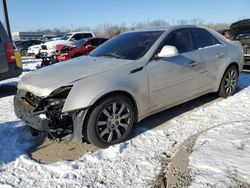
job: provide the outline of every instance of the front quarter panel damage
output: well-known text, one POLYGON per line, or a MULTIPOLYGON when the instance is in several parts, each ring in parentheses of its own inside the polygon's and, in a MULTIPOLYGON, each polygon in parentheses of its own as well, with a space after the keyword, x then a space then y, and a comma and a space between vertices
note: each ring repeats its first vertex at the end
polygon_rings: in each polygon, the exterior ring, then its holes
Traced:
POLYGON ((132 70, 139 67, 139 64, 131 67, 126 67, 121 71, 115 71, 115 70, 108 72, 103 73, 77 81, 76 83, 73 83, 73 86, 67 98, 63 107, 62 112, 68 112, 76 110, 81 109, 87 108, 92 105, 100 98, 106 94, 117 91, 123 91, 131 95, 134 99, 136 103, 138 111, 138 115, 139 117, 147 112, 148 102, 148 86, 147 81, 148 83, 147 75, 143 69, 139 72, 132 74, 129 72, 132 70))

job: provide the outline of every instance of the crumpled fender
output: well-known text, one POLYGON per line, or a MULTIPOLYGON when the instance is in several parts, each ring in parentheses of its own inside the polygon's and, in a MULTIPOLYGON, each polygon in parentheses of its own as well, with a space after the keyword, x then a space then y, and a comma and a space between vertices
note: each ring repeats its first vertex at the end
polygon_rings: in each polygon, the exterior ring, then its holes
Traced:
MULTIPOLYGON (((132 96, 136 102, 138 111, 138 115, 146 113, 148 105, 148 83, 147 74, 144 70, 134 73, 129 72, 134 69, 130 67, 125 67, 123 71, 114 71, 116 70, 106 72, 91 76, 75 82, 65 102, 62 112, 69 112, 74 110, 87 108, 92 105, 100 98, 106 94, 116 91, 122 91, 126 92, 132 96)), ((138 64, 135 68, 138 68, 138 64)))

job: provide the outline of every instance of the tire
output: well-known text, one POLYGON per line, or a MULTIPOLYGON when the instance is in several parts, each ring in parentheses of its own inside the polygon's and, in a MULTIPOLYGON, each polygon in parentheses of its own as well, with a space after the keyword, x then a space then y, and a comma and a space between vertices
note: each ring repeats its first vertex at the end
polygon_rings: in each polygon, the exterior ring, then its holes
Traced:
POLYGON ((100 148, 105 148, 111 145, 119 143, 125 140, 129 135, 133 127, 135 114, 135 111, 131 102, 128 98, 122 95, 113 95, 102 99, 99 103, 95 104, 87 117, 87 120, 84 126, 83 133, 84 138, 89 142, 94 145, 100 148))
POLYGON ((220 85, 219 92, 219 96, 225 98, 226 98, 233 95, 236 91, 238 78, 239 74, 238 70, 236 66, 232 65, 233 66, 228 67, 224 74, 220 85))
POLYGON ((27 56, 28 54, 28 53, 27 49, 23 49, 22 51, 21 49, 21 56, 27 56))

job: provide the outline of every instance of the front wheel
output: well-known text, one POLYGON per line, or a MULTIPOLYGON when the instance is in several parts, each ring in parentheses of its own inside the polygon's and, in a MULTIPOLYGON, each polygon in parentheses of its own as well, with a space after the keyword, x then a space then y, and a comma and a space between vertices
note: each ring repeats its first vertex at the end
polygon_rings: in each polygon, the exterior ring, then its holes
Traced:
POLYGON ((230 66, 225 72, 223 77, 221 83, 219 91, 219 96, 220 96, 225 98, 231 96, 235 93, 238 79, 238 70, 236 66, 230 66))
POLYGON ((121 95, 114 95, 104 99, 100 102, 95 105, 93 110, 90 113, 89 117, 85 126, 83 132, 84 137, 92 144, 98 146, 96 147, 105 148, 111 145, 116 144, 126 139, 130 133, 132 129, 134 121, 134 110, 133 106, 129 100, 129 99, 121 95))

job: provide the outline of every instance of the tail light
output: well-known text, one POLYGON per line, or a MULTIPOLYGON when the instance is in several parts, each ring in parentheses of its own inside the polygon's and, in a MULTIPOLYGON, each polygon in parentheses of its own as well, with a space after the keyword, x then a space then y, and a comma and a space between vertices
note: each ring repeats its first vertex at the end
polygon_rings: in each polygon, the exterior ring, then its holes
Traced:
POLYGON ((15 63, 16 61, 15 52, 12 44, 11 43, 7 43, 4 45, 7 58, 7 60, 9 64, 11 63, 15 63))

